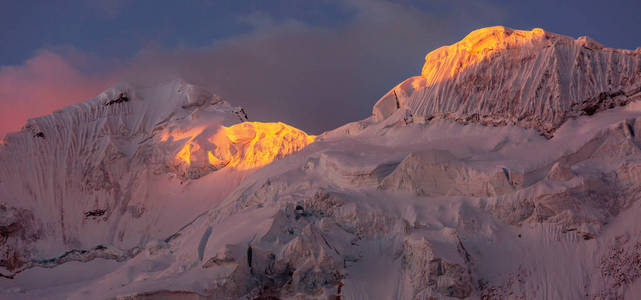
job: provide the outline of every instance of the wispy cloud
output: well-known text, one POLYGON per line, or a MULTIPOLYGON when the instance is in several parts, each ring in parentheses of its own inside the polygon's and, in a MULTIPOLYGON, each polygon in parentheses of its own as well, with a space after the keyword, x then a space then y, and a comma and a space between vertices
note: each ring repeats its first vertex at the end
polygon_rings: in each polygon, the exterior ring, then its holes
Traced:
POLYGON ((81 72, 80 60, 71 58, 55 52, 44 50, 21 65, 0 67, 0 138, 8 132, 18 130, 25 122, 29 118, 48 114, 55 110, 63 107, 94 96, 97 92, 108 87, 114 81, 104 75, 93 75, 81 72))

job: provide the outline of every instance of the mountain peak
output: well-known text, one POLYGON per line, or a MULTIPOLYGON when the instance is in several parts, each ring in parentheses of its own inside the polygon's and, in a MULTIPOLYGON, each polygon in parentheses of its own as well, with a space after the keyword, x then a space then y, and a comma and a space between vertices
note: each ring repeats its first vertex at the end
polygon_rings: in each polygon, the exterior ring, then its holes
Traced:
POLYGON ((528 128, 535 128, 548 137, 569 118, 581 115, 590 115, 599 111, 628 103, 641 96, 641 55, 636 51, 606 48, 588 37, 573 38, 536 28, 530 31, 517 30, 501 26, 494 26, 473 31, 457 43, 439 48, 426 55, 426 61, 420 76, 411 77, 394 88, 379 100, 374 107, 373 114, 375 120, 385 119, 399 109, 407 109, 413 116, 450 119, 465 123, 474 122, 491 125, 515 125, 528 128))
POLYGON ((462 70, 482 62, 498 52, 520 49, 532 49, 541 48, 552 45, 555 41, 562 40, 569 42, 573 38, 556 34, 551 34, 538 27, 530 31, 518 30, 502 26, 494 26, 475 30, 470 33, 460 41, 451 45, 441 47, 427 54, 425 58, 425 63, 422 69, 421 75, 432 82, 440 81, 444 79, 453 77, 462 70), (453 67, 447 72, 443 72, 442 68, 443 62, 456 59, 457 63, 449 64, 453 67))
MULTIPOLYGON (((518 30, 502 26, 494 26, 475 30, 470 33, 460 41, 451 45, 441 47, 427 54, 425 58, 426 62, 422 70, 422 76, 429 78, 434 76, 438 69, 442 60, 453 57, 461 57, 463 58, 458 68, 464 68, 470 65, 478 63, 486 59, 491 55, 499 51, 518 48, 534 48, 552 44, 553 40, 557 40, 561 39, 570 40, 570 37, 549 33, 540 28, 536 28, 530 31, 518 30)), ((458 71, 453 68, 452 72, 458 71)))

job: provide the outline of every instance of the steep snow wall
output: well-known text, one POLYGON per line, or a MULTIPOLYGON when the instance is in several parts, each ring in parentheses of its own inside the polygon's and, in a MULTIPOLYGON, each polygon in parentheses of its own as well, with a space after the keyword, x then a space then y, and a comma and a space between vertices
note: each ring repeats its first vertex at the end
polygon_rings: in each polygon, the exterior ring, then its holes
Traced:
POLYGON ((583 115, 591 115, 598 111, 625 104, 641 97, 641 50, 623 50, 607 48, 587 37, 573 38, 536 29, 524 31, 498 26, 473 31, 462 40, 452 45, 439 48, 427 54, 421 76, 412 77, 397 85, 377 102, 373 109, 373 117, 379 121, 388 117, 398 109, 408 108, 413 115, 429 118, 445 118, 465 123, 474 122, 490 125, 502 125, 511 124, 539 130, 548 137, 568 118, 583 115))

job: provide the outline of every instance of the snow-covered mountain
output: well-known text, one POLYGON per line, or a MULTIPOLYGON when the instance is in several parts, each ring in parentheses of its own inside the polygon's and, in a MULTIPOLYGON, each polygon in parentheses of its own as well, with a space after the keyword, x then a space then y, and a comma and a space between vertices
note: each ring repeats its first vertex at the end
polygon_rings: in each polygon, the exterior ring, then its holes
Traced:
POLYGON ((8 135, 0 149, 0 194, 2 198, 0 218, 4 234, 0 264, 11 273, 34 266, 56 265, 58 260, 71 259, 60 256, 68 251, 95 249, 88 256, 113 257, 122 260, 131 256, 150 240, 165 238, 221 200, 255 169, 285 155, 296 151, 313 141, 314 137, 284 124, 248 122, 244 109, 230 106, 227 102, 201 88, 179 81, 146 88, 124 85, 113 88, 90 100, 64 109, 47 116, 29 120, 22 131, 8 135), (197 186, 190 186, 195 179, 200 179, 197 186))
POLYGON ((528 32, 493 26, 473 32, 460 42, 428 53, 422 75, 404 81, 375 103, 372 116, 314 137, 284 124, 247 122, 245 111, 197 87, 178 81, 151 87, 118 86, 86 102, 28 122, 22 131, 8 135, 0 149, 0 274, 0 298, 135 299, 182 298, 195 299, 282 298, 347 299, 635 299, 641 296, 641 200, 641 102, 636 102, 641 84, 640 51, 608 49, 587 38, 574 39, 536 29, 528 32))
POLYGON ((537 129, 547 136, 551 136, 567 119, 583 115, 591 115, 599 111, 626 104, 641 97, 641 48, 634 51, 607 48, 587 37, 573 38, 536 29, 524 31, 498 26, 476 30, 457 43, 436 49, 427 55, 421 76, 411 77, 398 85, 378 101, 374 107, 374 117, 381 121, 399 108, 407 108, 415 116, 429 118, 443 118, 465 123, 472 122, 488 125, 514 125, 537 129))

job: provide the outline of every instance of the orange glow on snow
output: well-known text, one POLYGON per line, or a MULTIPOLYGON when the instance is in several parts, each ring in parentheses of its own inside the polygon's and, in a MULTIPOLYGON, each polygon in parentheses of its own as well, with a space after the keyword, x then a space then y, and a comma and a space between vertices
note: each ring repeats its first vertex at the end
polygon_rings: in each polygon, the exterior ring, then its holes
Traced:
POLYGON ((167 141, 171 138, 175 140, 186 140, 185 144, 175 157, 179 161, 184 163, 188 166, 196 161, 205 162, 217 168, 229 166, 241 170, 245 170, 260 167, 268 164, 287 155, 298 151, 314 141, 315 137, 293 127, 280 122, 276 123, 244 122, 227 127, 222 125, 213 135, 203 138, 202 133, 206 129, 204 126, 182 131, 165 132, 161 136, 161 141, 167 141))
POLYGON ((176 157, 181 160, 188 164, 192 163, 190 159, 192 151, 196 151, 200 150, 200 145, 195 142, 189 141, 191 142, 186 143, 185 145, 177 155, 176 157))
POLYGON ((430 85, 448 78, 452 78, 465 69, 488 59, 496 52, 538 43, 544 41, 547 33, 543 29, 537 28, 530 31, 518 30, 514 30, 501 26, 496 26, 476 30, 467 35, 464 39, 452 45, 441 47, 427 54, 425 59, 426 61, 422 69, 421 75, 427 80, 426 85, 430 85), (444 73, 441 67, 448 64, 452 68, 444 73))
POLYGON ((175 141, 179 140, 188 139, 193 140, 193 137, 194 138, 202 133, 206 127, 204 126, 197 126, 195 127, 190 129, 184 130, 174 130, 170 132, 163 132, 161 135, 161 142, 165 142, 171 138, 175 141))
POLYGON ((298 151, 314 141, 315 136, 311 136, 300 130, 280 122, 276 123, 244 122, 228 127, 223 127, 207 141, 216 146, 215 150, 209 153, 209 160, 212 165, 217 165, 223 163, 241 170, 254 168, 266 165, 277 159, 298 151))
POLYGON ((183 140, 187 139, 187 141, 182 149, 177 153, 176 158, 188 165, 191 164, 191 153, 200 149, 200 145, 194 141, 194 138, 201 134, 205 130, 205 126, 199 126, 186 130, 176 130, 169 132, 163 132, 161 136, 161 141, 164 142, 168 141, 171 137, 175 141, 183 140))

